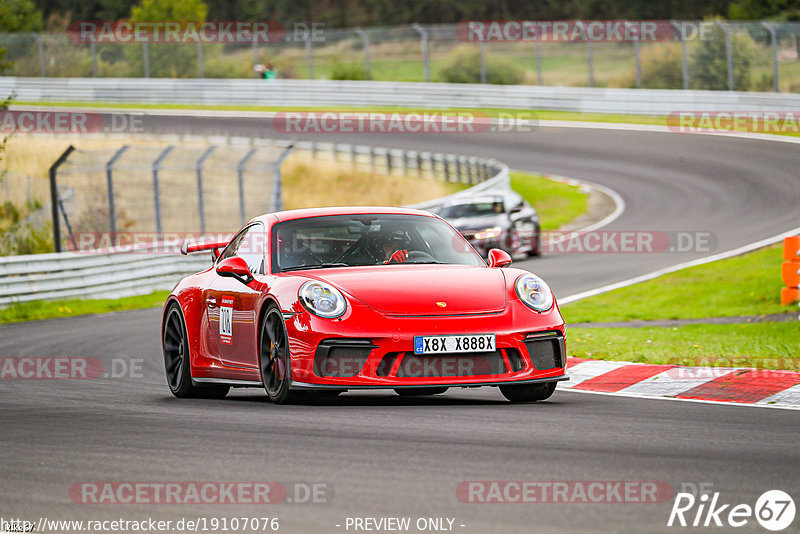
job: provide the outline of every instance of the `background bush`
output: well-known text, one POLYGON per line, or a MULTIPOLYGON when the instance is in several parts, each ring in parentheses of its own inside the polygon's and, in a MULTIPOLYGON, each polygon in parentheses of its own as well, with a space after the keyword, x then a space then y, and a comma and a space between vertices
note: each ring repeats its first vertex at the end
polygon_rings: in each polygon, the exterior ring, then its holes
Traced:
MULTIPOLYGON (((481 83, 480 52, 477 46, 463 45, 456 48, 446 60, 444 66, 439 70, 438 75, 440 81, 450 83, 481 83)), ((487 53, 486 58, 487 81, 491 84, 521 84, 524 78, 524 71, 517 65, 507 58, 493 56, 487 53)))

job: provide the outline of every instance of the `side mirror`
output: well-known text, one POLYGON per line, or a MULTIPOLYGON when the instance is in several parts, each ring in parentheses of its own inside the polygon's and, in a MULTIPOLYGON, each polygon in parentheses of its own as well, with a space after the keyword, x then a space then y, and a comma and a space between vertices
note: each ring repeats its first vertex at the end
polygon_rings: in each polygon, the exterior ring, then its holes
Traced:
POLYGON ((254 278, 247 264, 243 258, 236 256, 232 256, 221 261, 216 267, 216 271, 219 276, 235 278, 236 279, 245 285, 250 283, 254 278))
POLYGON ((489 251, 488 256, 489 266, 493 268, 499 268, 506 267, 512 263, 512 257, 508 253, 500 249, 494 248, 489 251))

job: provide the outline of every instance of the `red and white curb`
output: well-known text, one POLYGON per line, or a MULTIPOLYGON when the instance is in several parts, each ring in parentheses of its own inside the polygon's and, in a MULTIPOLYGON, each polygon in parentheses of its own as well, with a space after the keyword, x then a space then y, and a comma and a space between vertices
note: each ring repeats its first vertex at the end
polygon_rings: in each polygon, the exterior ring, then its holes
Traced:
POLYGON ((570 380, 559 385, 567 390, 626 396, 663 398, 692 401, 729 403, 734 404, 800 409, 800 372, 743 368, 688 367, 671 365, 660 365, 568 358, 568 373, 570 380))

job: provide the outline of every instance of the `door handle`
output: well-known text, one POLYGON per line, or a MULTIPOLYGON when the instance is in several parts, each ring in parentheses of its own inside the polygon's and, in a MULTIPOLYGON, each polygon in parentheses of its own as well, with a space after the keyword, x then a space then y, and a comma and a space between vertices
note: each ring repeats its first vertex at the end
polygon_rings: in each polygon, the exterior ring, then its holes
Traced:
POLYGON ((209 308, 215 308, 216 306, 216 299, 213 297, 207 297, 206 301, 209 308))

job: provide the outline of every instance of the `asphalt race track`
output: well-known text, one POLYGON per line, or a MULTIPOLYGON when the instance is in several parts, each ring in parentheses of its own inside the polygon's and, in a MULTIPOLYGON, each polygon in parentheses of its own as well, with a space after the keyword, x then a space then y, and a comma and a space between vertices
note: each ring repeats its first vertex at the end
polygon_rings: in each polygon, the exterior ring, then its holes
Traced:
MULTIPOLYGON (((797 447, 799 411, 558 392, 546 403, 510 406, 494 388, 454 390, 431 399, 406 399, 390 393, 349 393, 328 404, 309 406, 275 406, 258 390, 237 390, 221 401, 173 399, 165 384, 159 339, 160 309, 0 326, 0 356, 89 356, 102 360, 107 370, 121 360, 129 368, 124 377, 79 381, 53 380, 4 380, 0 386, 0 481, 0 516, 12 514, 25 519, 179 519, 183 517, 280 517, 282 533, 345 532, 346 517, 453 517, 456 533, 598 532, 666 532, 673 498, 657 504, 464 504, 455 491, 462 481, 664 481, 680 492, 683 484, 712 484, 722 503, 754 505, 761 493, 776 488, 800 497, 800 452, 797 447), (329 503, 258 506, 138 505, 90 505, 71 502, 69 487, 83 481, 208 481, 327 483, 329 503), (131 362, 142 367, 130 373, 131 362)), ((586 179, 615 189, 625 199, 626 209, 608 230, 712 231, 720 253, 798 226, 800 199, 800 151, 796 145, 736 138, 623 131, 542 127, 532 134, 339 136, 336 141, 438 150, 495 157, 518 169, 548 172, 586 179)), ((709 253, 551 255, 522 264, 551 281, 558 295, 568 295, 699 257, 709 253)), ((146 117, 147 131, 270 136, 268 119, 146 117)), ((765 532, 753 519, 738 532, 765 532)), ((731 273, 731 283, 747 283, 731 273)))

